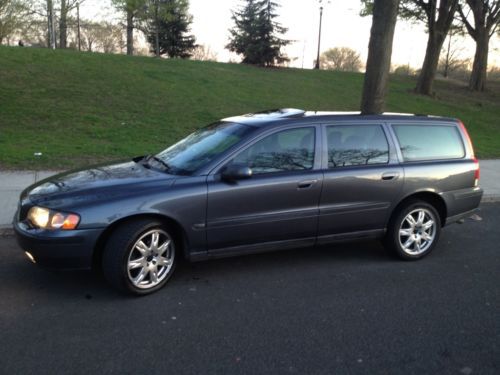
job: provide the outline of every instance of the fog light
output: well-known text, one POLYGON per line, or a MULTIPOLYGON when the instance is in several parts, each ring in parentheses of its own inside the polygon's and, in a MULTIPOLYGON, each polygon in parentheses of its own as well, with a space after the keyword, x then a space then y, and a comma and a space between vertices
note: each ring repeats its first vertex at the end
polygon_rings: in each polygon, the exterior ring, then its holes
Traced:
POLYGON ((25 251, 26 256, 27 256, 32 263, 36 264, 36 261, 32 254, 27 251, 25 251))

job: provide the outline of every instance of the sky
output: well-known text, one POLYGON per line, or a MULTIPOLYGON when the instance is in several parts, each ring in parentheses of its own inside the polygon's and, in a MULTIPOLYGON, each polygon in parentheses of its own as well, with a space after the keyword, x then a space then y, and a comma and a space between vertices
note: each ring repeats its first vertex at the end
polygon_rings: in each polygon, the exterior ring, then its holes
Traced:
MULTIPOLYGON (((336 47, 350 47, 360 53, 362 61, 366 61, 371 23, 371 17, 360 17, 360 0, 323 0, 323 22, 321 42, 321 51, 336 47)), ((293 41, 285 50, 286 54, 294 59, 291 66, 297 67, 312 68, 317 52, 319 20, 319 0, 276 0, 281 6, 278 11, 279 15, 278 21, 289 30, 284 37, 293 41)), ((204 44, 216 53, 219 61, 226 62, 230 60, 238 61, 238 57, 223 48, 228 42, 228 29, 232 26, 231 11, 236 9, 244 3, 242 0, 190 0, 190 12, 194 18, 191 28, 199 44, 204 44)), ((424 25, 403 21, 398 21, 394 38, 392 62, 393 66, 402 65, 409 65, 414 68, 419 68, 424 58, 427 38, 424 25)), ((81 7, 82 17, 92 19, 120 20, 121 15, 116 12, 108 0, 86 0, 81 7)), ((475 44, 469 36, 454 42, 461 47, 460 57, 473 59, 475 44)), ((490 42, 489 64, 500 66, 500 38, 493 36, 490 42)))

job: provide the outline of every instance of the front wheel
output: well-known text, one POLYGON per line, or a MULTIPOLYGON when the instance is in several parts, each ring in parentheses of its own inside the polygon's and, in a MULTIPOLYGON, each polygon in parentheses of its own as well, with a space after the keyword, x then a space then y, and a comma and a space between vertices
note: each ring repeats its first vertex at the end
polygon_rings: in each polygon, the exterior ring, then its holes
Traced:
POLYGON ((391 220, 384 242, 385 246, 401 259, 406 260, 417 260, 429 254, 436 245, 439 238, 441 227, 440 217, 436 209, 429 203, 422 201, 412 201, 400 209, 391 220))
POLYGON ((124 224, 116 229, 111 235, 105 247, 103 258, 103 267, 104 275, 111 284, 120 290, 139 295, 149 294, 163 287, 171 276, 175 267, 176 257, 176 248, 172 234, 160 222, 143 220, 139 220, 124 224))

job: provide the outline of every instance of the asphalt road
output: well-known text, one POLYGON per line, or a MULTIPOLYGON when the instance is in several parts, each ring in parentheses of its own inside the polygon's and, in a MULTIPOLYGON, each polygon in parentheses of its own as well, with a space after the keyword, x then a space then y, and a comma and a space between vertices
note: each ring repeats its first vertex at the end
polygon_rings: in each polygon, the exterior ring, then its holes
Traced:
POLYGON ((406 263, 389 258, 377 242, 338 245, 333 247, 257 255, 193 264, 182 264, 166 288, 151 296, 139 298, 124 297, 109 289, 101 277, 88 273, 50 273, 29 263, 11 238, 0 239, 0 374, 119 373, 184 374, 500 374, 500 204, 484 204, 480 215, 484 220, 448 227, 443 231, 440 244, 429 257, 418 262, 406 263))

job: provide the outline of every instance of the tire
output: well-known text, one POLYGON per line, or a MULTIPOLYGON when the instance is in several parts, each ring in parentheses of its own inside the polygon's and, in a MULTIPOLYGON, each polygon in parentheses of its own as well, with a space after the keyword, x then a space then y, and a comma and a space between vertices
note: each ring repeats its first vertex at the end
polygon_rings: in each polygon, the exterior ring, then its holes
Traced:
POLYGON ((417 260, 422 258, 429 254, 434 248, 438 242, 441 229, 441 222, 439 214, 434 206, 424 201, 418 200, 411 200, 392 215, 384 241, 384 245, 391 253, 404 260, 417 260))
POLYGON ((119 290, 130 294, 143 295, 152 293, 162 288, 170 278, 175 268, 176 262, 176 246, 172 232, 160 222, 153 220, 141 219, 124 223, 112 232, 105 246, 102 262, 104 276, 112 286, 119 290))

